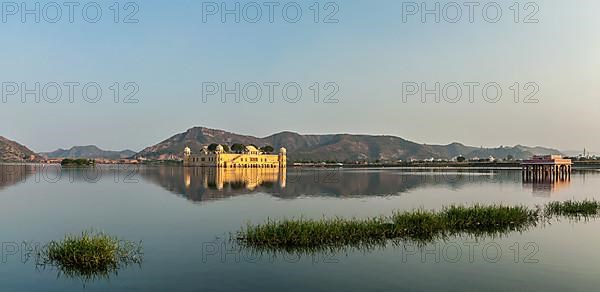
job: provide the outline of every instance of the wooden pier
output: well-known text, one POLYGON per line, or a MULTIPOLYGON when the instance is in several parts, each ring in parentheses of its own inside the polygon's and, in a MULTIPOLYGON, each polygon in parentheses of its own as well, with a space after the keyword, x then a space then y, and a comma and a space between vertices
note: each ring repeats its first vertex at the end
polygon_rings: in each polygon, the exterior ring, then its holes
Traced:
POLYGON ((526 181, 532 181, 547 180, 551 181, 566 180, 570 180, 572 169, 572 163, 571 159, 565 159, 558 155, 545 155, 543 156, 535 156, 529 160, 525 160, 521 163, 523 179, 526 181))

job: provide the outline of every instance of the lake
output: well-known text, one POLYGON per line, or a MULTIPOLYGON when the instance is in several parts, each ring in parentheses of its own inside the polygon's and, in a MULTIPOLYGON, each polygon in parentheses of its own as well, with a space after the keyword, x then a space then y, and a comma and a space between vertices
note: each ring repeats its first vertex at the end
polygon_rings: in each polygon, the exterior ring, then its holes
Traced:
POLYGON ((419 247, 409 243, 396 244, 365 250, 349 250, 308 254, 258 253, 240 248, 230 241, 230 236, 248 223, 259 223, 278 218, 367 217, 391 214, 395 211, 421 208, 438 210, 447 205, 480 203, 535 206, 558 200, 600 198, 600 172, 595 170, 575 170, 569 182, 524 183, 518 169, 312 169, 290 168, 285 171, 252 169, 231 171, 170 166, 102 166, 86 169, 62 169, 58 166, 26 165, 0 165, 0 218, 2 229, 1 291, 330 291, 504 291, 508 290, 585 291, 596 290, 600 283, 600 235, 600 220, 576 221, 566 219, 497 238, 450 238, 419 247), (62 239, 66 233, 78 233, 91 229, 101 230, 129 241, 143 241, 143 264, 126 267, 108 279, 87 281, 62 275, 52 268, 38 269, 28 256, 28 246, 62 239))

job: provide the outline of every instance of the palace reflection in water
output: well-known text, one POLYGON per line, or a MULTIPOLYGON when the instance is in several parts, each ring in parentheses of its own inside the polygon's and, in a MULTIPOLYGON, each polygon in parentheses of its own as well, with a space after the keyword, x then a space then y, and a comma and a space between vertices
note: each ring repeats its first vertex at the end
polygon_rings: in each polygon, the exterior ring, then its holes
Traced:
MULTIPOLYGON (((156 184, 172 193, 182 196, 192 201, 207 201, 254 193, 262 193, 285 199, 292 199, 300 197, 339 197, 344 198, 370 196, 396 196, 419 188, 438 187, 456 191, 469 185, 493 184, 510 185, 520 184, 525 189, 529 189, 534 196, 549 197, 569 189, 573 183, 571 179, 545 180, 523 180, 519 171, 515 170, 449 169, 402 169, 396 168, 378 169, 306 168, 268 169, 241 169, 201 168, 170 166, 152 166, 130 167, 98 166, 94 168, 62 168, 58 165, 0 165, 0 190, 27 181, 39 183, 78 182, 96 183, 100 181, 108 181, 136 183, 141 179, 156 184)), ((573 178, 577 181, 576 185, 585 182, 586 176, 598 176, 600 172, 593 170, 579 170, 573 178)))
MULTIPOLYGON (((521 181, 520 172, 515 170, 485 170, 463 169, 454 170, 440 169, 343 169, 309 168, 269 169, 228 169, 206 168, 155 167, 139 169, 143 179, 157 184, 173 193, 180 195, 192 201, 207 201, 254 193, 263 193, 285 199, 292 199, 300 197, 339 197, 344 198, 374 196, 397 196, 415 189, 430 187, 439 187, 457 191, 469 185, 479 185, 488 183, 513 185, 520 184, 529 188, 529 184, 521 181)), ((531 185, 535 196, 545 196, 562 188, 567 182, 556 182, 548 185, 541 181, 531 185)))
POLYGON ((143 178, 153 182, 174 193, 185 196, 188 200, 199 201, 213 200, 256 192, 262 192, 266 193, 279 192, 286 188, 286 169, 273 168, 243 168, 239 169, 180 167, 160 167, 156 168, 143 168, 139 170, 143 178))
POLYGON ((257 168, 228 169, 222 168, 183 168, 184 194, 187 194, 190 199, 195 201, 215 199, 260 191, 265 192, 280 191, 286 187, 286 169, 270 168, 263 169, 257 168))

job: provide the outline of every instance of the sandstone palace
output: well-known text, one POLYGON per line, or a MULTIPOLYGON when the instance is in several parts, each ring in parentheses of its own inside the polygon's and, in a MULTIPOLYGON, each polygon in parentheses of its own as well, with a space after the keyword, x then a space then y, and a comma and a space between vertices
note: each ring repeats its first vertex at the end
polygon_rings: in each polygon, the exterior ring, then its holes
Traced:
POLYGON ((268 154, 261 151, 255 147, 250 145, 246 146, 243 150, 233 151, 226 151, 222 145, 217 145, 213 150, 209 150, 209 146, 204 146, 199 153, 193 153, 189 147, 184 148, 183 166, 211 167, 228 168, 286 168, 286 149, 281 147, 278 154, 268 154))

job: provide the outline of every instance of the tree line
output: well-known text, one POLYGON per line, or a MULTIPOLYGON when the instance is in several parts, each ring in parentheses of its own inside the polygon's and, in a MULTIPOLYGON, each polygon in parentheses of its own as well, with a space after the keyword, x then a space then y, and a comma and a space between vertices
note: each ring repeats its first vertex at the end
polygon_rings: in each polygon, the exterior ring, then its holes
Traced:
MULTIPOLYGON (((248 146, 252 146, 258 149, 262 152, 267 153, 272 153, 274 152, 274 148, 270 145, 266 145, 262 147, 257 147, 256 145, 252 144, 245 145, 240 143, 236 143, 230 146, 226 145, 220 145, 222 146, 224 151, 228 152, 232 151, 237 153, 245 151, 247 145, 248 146)), ((213 143, 208 146, 208 150, 211 151, 216 151, 216 149, 219 144, 213 143)))

